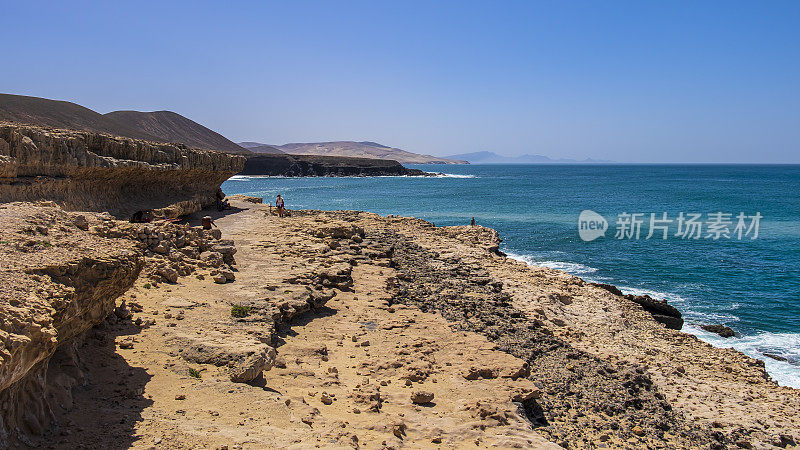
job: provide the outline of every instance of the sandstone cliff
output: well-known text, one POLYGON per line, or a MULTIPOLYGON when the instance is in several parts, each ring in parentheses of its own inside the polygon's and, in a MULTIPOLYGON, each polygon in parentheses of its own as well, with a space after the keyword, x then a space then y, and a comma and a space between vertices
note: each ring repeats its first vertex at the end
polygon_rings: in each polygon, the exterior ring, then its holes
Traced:
POLYGON ((0 446, 6 446, 17 438, 40 433, 52 423, 52 398, 60 405, 71 404, 71 388, 83 381, 83 374, 75 359, 73 344, 86 331, 103 320, 115 307, 115 299, 132 285, 141 268, 141 261, 132 243, 114 239, 104 239, 89 233, 87 216, 67 213, 56 207, 36 207, 28 204, 13 203, 0 206, 0 257, 3 261, 0 276, 0 434, 0 446), (60 362, 51 368, 50 359, 55 358, 60 362))
POLYGON ((246 158, 222 153, 193 150, 177 144, 160 144, 90 132, 72 131, 0 123, 0 202, 51 200, 68 210, 95 211, 107 211, 117 216, 126 217, 137 211, 152 210, 171 218, 197 211, 203 207, 214 203, 214 194, 222 182, 242 169, 246 158))

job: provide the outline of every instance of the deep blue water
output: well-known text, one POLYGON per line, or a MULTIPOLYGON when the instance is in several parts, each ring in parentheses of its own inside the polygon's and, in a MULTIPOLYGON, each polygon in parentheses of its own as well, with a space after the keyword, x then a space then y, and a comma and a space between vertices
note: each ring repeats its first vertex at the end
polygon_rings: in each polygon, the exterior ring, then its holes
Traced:
POLYGON ((731 346, 765 361, 772 376, 782 384, 800 388, 800 171, 800 166, 692 165, 492 165, 426 166, 414 167, 452 175, 439 177, 299 178, 234 177, 222 186, 226 194, 241 193, 262 196, 271 201, 280 192, 290 209, 348 209, 420 217, 442 225, 468 224, 473 216, 479 224, 497 229, 504 240, 501 249, 517 259, 561 269, 589 280, 613 283, 626 292, 645 293, 668 300, 683 312, 688 322, 684 329, 717 346, 731 346), (759 237, 706 239, 708 213, 732 213, 730 231, 734 231, 740 211, 749 217, 760 212, 759 237), (679 213, 702 213, 702 239, 691 240, 676 238, 677 222, 670 224, 669 239, 647 238, 651 212, 660 217, 666 211, 668 219, 677 219, 679 213), (578 235, 578 214, 587 209, 600 213, 609 223, 605 237, 586 243, 578 235), (640 240, 614 238, 619 213, 643 213, 640 240), (727 340, 702 331, 697 324, 722 323, 731 327, 741 335, 727 340), (780 362, 764 356, 765 352, 789 358, 789 362, 780 362))

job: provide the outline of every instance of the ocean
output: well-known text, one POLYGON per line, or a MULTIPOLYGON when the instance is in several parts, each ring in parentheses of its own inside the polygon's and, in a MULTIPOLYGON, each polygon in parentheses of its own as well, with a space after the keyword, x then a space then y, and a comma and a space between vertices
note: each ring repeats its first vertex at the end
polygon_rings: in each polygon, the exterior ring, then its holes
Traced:
POLYGON ((562 270, 590 281, 614 284, 626 293, 645 294, 666 299, 685 315, 684 330, 718 347, 731 347, 764 361, 771 376, 782 385, 800 389, 800 166, 724 165, 425 165, 408 167, 444 174, 433 177, 309 178, 249 177, 235 176, 223 184, 224 193, 263 196, 268 202, 281 193, 289 209, 358 210, 423 218, 439 225, 465 225, 474 217, 478 224, 497 229, 504 241, 500 249, 518 260, 562 270), (582 239, 578 229, 579 214, 586 209, 598 213, 607 223, 605 235, 590 241, 582 239), (724 324, 734 329, 738 336, 726 339, 698 328, 704 324, 724 324))

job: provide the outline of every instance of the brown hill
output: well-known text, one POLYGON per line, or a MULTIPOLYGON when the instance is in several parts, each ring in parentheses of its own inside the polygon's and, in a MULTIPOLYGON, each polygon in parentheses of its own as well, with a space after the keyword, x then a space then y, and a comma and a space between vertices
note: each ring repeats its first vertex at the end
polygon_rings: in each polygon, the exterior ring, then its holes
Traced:
POLYGON ((33 97, 8 94, 0 94, 0 120, 39 126, 107 133, 112 135, 159 142, 181 143, 194 148, 222 151, 230 153, 249 154, 250 152, 215 132, 191 120, 173 112, 165 111, 152 112, 120 111, 109 113, 104 115, 74 103, 33 97))
POLYGON ((92 110, 71 102, 52 100, 42 98, 8 94, 0 94, 0 121, 15 122, 29 125, 107 133, 115 135, 139 139, 158 140, 156 137, 133 127, 116 121, 92 110))
POLYGON ((333 156, 340 156, 394 160, 404 164, 467 164, 467 161, 454 160, 427 155, 414 153, 372 142, 365 141, 361 142, 349 141, 337 141, 333 142, 309 143, 291 143, 276 147, 289 154, 299 154, 333 156))
POLYGON ((249 151, 241 147, 220 134, 185 117, 170 111, 143 112, 135 111, 116 111, 103 115, 117 122, 128 125, 167 142, 179 142, 195 148, 216 150, 231 153, 247 154, 249 151))

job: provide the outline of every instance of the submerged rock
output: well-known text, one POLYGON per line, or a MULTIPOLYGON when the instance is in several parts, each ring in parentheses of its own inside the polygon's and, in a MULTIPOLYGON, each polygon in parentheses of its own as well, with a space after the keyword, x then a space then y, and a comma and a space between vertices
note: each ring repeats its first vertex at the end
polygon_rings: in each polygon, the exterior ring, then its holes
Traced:
POLYGON ((733 337, 735 336, 735 332, 729 327, 723 325, 717 324, 712 324, 708 325, 701 325, 700 328, 706 331, 714 333, 726 338, 733 337))

